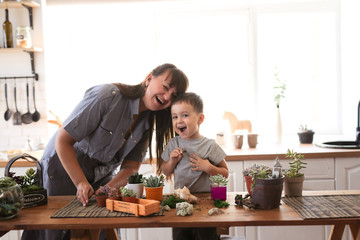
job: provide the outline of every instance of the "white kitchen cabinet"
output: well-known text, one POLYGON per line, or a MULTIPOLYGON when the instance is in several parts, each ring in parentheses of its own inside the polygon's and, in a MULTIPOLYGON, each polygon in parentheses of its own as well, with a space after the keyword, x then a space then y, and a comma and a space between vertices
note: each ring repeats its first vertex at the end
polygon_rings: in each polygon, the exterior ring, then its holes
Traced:
POLYGON ((359 190, 360 188, 360 158, 336 158, 335 161, 335 166, 336 172, 335 176, 336 182, 336 190, 359 190))

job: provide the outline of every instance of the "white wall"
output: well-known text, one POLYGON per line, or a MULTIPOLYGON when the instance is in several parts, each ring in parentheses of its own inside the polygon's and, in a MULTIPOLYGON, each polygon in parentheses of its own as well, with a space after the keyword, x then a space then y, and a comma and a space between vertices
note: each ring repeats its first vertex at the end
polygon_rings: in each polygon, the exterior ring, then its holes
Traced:
MULTIPOLYGON (((0 145, 0 151, 6 151, 12 149, 24 148, 26 142, 28 137, 32 139, 35 147, 41 140, 47 142, 48 136, 47 110, 45 92, 45 85, 44 64, 43 53, 35 53, 35 70, 39 75, 39 81, 35 82, 36 90, 36 106, 41 115, 41 119, 37 123, 25 124, 18 126, 13 126, 13 117, 9 121, 5 121, 4 116, 6 109, 4 90, 5 79, 0 81, 0 134, 1 138, 0 145)), ((0 77, 17 76, 32 76, 30 58, 28 53, 21 52, 19 53, 0 53, 0 77)), ((34 30, 31 31, 34 46, 43 47, 42 8, 34 8, 33 13, 34 19, 34 30)), ((12 24, 14 34, 16 26, 23 25, 29 26, 28 10, 24 8, 9 8, 9 19, 12 24)), ((23 114, 27 112, 26 89, 26 79, 16 79, 17 87, 17 100, 18 110, 23 114)), ((15 112, 14 93, 14 79, 8 81, 8 95, 9 107, 13 113, 15 112)), ((34 112, 32 92, 32 80, 30 80, 30 112, 34 112)), ((0 9, 0 22, 3 23, 5 16, 4 9, 0 9)), ((2 36, 2 32, 1 35, 0 46, 3 47, 2 36)))

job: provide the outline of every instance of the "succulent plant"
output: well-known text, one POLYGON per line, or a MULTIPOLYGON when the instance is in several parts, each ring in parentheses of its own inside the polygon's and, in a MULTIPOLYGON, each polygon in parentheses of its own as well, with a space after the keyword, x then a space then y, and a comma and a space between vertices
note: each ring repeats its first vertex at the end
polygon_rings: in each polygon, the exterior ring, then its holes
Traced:
POLYGON ((24 193, 26 193, 43 189, 43 187, 39 186, 36 177, 37 179, 37 173, 33 168, 29 168, 26 172, 24 176, 15 176, 15 172, 9 172, 10 177, 18 184, 20 185, 24 193))
POLYGON ((301 160, 305 160, 304 155, 303 155, 300 153, 295 152, 292 150, 288 149, 288 150, 286 154, 286 158, 293 160, 289 163, 290 165, 290 169, 285 171, 284 173, 286 177, 300 177, 304 175, 303 173, 300 173, 300 170, 304 168, 306 168, 306 166, 304 165, 308 164, 304 162, 301 160))
POLYGON ((124 197, 132 197, 136 196, 136 192, 135 192, 131 189, 129 189, 125 187, 120 187, 121 196, 124 197))
POLYGON ((0 180, 0 188, 5 188, 9 187, 14 186, 17 184, 15 180, 14 180, 10 177, 1 177, 0 180))
POLYGON ((260 178, 264 178, 271 177, 272 175, 272 169, 269 167, 262 164, 254 164, 248 168, 244 169, 243 171, 243 175, 247 176, 251 176, 253 179, 260 178))
POLYGON ((222 186, 226 186, 228 182, 228 181, 223 175, 219 174, 211 176, 210 177, 211 185, 214 187, 222 186))
POLYGON ((141 180, 143 176, 143 175, 138 173, 137 171, 135 174, 131 175, 128 179, 128 183, 133 184, 142 183, 141 180))
POLYGON ((164 186, 164 180, 165 180, 163 175, 158 176, 154 176, 150 175, 149 177, 143 177, 141 180, 145 187, 159 187, 164 186))
POLYGON ((107 186, 109 185, 103 185, 105 186, 100 186, 99 191, 98 190, 96 195, 98 196, 107 195, 108 195, 110 194, 112 190, 111 187, 107 186))

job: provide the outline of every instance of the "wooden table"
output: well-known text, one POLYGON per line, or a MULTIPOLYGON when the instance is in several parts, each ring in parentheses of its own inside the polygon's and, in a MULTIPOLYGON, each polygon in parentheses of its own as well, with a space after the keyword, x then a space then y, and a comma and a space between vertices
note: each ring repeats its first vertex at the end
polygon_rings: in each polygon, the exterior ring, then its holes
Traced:
MULTIPOLYGON (((11 230, 64 229, 72 229, 72 239, 91 239, 98 234, 100 229, 106 229, 107 239, 117 239, 114 233, 114 228, 139 228, 162 227, 210 227, 227 228, 233 226, 279 226, 302 225, 331 225, 333 226, 329 239, 334 240, 341 239, 346 225, 349 225, 353 236, 355 240, 360 240, 360 218, 314 219, 304 220, 291 208, 283 203, 279 208, 271 210, 248 210, 236 207, 234 203, 234 199, 235 193, 228 193, 228 202, 231 204, 229 208, 223 209, 224 213, 219 215, 213 216, 208 216, 208 210, 214 207, 213 203, 210 199, 209 194, 201 194, 199 203, 195 206, 194 215, 185 217, 177 216, 175 209, 165 213, 165 216, 149 217, 130 217, 108 218, 50 218, 55 212, 69 203, 75 196, 67 196, 49 197, 47 205, 24 209, 13 219, 2 221, 0 225, 0 236, 11 230)), ((360 194, 360 191, 322 191, 304 192, 304 195, 347 194, 360 194)))

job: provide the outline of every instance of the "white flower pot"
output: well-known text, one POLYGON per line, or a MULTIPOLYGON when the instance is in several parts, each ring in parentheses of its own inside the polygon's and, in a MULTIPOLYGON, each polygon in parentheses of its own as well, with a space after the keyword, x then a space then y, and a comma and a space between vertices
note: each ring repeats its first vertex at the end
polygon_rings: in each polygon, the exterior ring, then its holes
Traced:
POLYGON ((131 189, 135 192, 136 192, 136 197, 138 198, 142 198, 143 196, 144 187, 142 183, 130 184, 129 182, 126 187, 126 188, 131 189))

